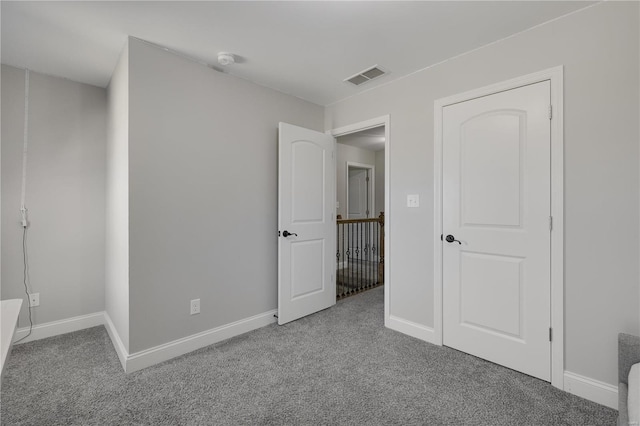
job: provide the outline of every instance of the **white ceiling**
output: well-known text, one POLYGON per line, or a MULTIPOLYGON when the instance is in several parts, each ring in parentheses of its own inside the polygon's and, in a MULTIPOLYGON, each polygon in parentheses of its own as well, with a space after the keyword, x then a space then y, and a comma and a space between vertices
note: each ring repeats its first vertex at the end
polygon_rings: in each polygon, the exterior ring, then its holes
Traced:
POLYGON ((98 86, 106 87, 128 35, 166 47, 203 62, 216 65, 217 53, 224 50, 241 56, 241 62, 224 68, 226 72, 321 105, 326 105, 409 74, 418 70, 587 6, 593 2, 571 1, 468 1, 388 2, 384 1, 332 2, 293 1, 285 2, 253 2, 243 1, 221 2, 167 2, 163 1, 113 2, 87 1, 56 2, 1 1, 1 59, 3 63, 98 86), (389 71, 388 75, 356 87, 343 82, 345 78, 376 64, 389 71))
POLYGON ((381 126, 379 127, 373 128, 338 137, 337 140, 338 143, 368 150, 375 151, 385 150, 385 126, 381 126))

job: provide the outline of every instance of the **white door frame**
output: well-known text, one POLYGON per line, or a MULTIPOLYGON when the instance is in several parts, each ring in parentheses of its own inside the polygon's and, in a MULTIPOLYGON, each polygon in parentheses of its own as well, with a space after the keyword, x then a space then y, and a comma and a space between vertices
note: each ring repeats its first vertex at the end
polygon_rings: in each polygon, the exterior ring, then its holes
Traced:
POLYGON ((370 210, 371 217, 375 217, 375 166, 373 165, 363 163, 348 161, 346 163, 345 177, 346 187, 346 219, 349 219, 349 168, 352 167, 369 170, 368 201, 368 208, 371 207, 370 210))
POLYGON ((442 345, 443 339, 443 324, 442 320, 443 308, 442 242, 439 237, 443 233, 442 224, 442 154, 443 150, 442 125, 442 111, 445 106, 548 80, 551 82, 551 104, 552 108, 551 131, 551 214, 553 218, 551 237, 551 316, 550 321, 553 332, 553 338, 551 344, 551 384, 559 389, 564 389, 564 242, 563 187, 563 65, 448 97, 436 100, 434 104, 434 320, 435 344, 442 345))
POLYGON ((385 208, 385 223, 384 227, 385 237, 384 250, 385 254, 384 261, 384 321, 385 327, 388 327, 389 319, 389 295, 390 283, 389 279, 390 273, 390 233, 390 198, 389 163, 390 154, 389 150, 390 142, 390 115, 383 116, 328 130, 326 133, 331 134, 334 138, 385 125, 385 174, 384 178, 385 196, 384 204, 385 208))

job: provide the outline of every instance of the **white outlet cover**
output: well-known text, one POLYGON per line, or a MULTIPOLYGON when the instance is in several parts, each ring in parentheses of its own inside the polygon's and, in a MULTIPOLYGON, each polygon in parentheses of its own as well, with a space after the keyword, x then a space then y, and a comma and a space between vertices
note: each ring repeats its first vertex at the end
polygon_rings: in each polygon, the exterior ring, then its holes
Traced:
POLYGON ((408 195, 407 196, 407 207, 414 208, 419 207, 419 195, 417 194, 410 194, 408 195))
POLYGON ((190 315, 200 314, 200 299, 192 299, 190 303, 190 315))
POLYGON ((31 307, 35 307, 39 306, 40 302, 39 301, 39 293, 30 293, 29 296, 29 306, 31 307))

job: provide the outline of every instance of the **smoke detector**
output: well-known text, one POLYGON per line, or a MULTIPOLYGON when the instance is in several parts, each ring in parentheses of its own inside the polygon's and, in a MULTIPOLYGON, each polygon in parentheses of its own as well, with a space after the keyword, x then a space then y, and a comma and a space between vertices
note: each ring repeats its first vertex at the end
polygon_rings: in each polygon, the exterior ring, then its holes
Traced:
POLYGON ((225 52, 219 52, 217 58, 219 64, 225 66, 236 63, 235 62, 235 58, 233 54, 225 52))

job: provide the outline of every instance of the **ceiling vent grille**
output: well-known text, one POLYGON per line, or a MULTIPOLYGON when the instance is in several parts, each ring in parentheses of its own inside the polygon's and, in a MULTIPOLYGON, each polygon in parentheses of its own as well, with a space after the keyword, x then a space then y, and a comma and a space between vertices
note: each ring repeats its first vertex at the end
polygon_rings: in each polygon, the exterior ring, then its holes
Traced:
POLYGON ((344 80, 344 81, 352 84, 357 86, 367 82, 374 79, 378 78, 386 74, 386 71, 383 70, 376 65, 360 72, 344 80))

